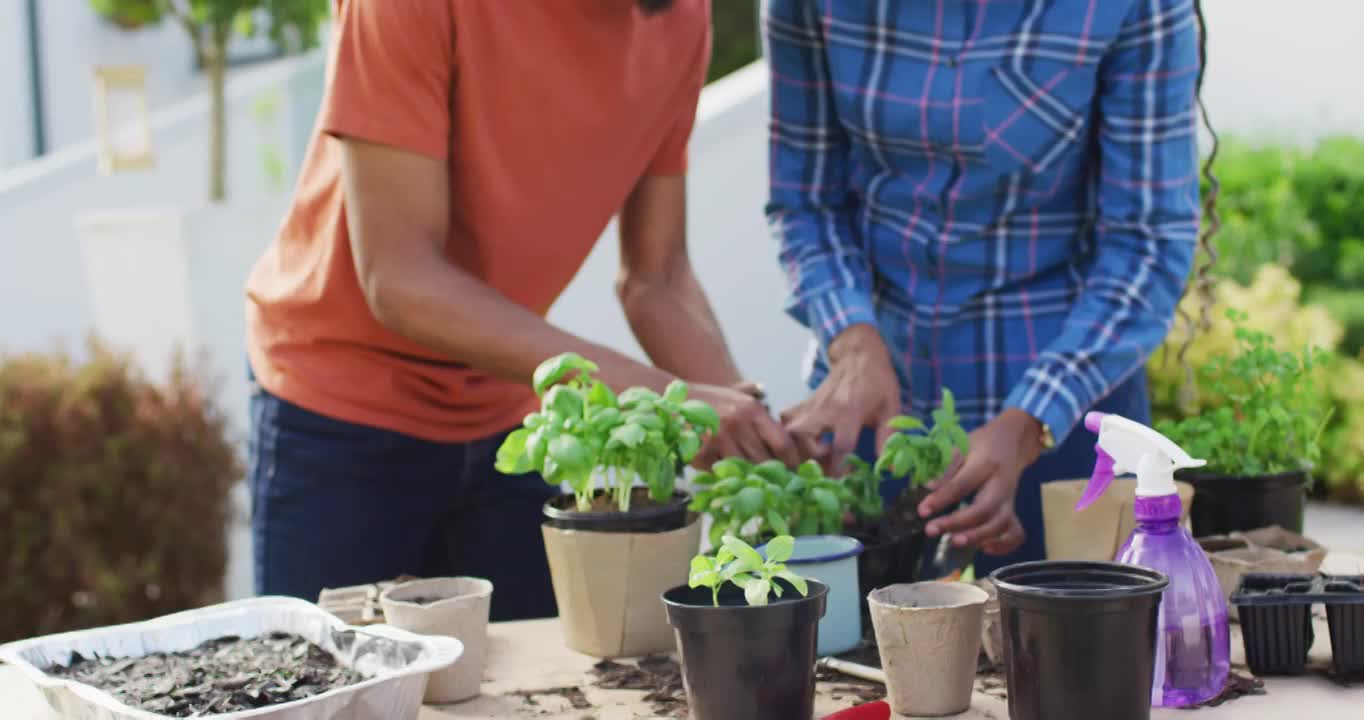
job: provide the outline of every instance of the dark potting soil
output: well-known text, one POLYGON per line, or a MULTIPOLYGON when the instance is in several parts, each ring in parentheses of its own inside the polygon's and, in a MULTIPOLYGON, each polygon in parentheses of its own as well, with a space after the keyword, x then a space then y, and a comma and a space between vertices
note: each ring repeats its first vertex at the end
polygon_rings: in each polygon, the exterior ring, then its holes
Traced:
POLYGON ((247 639, 231 636, 209 640, 189 652, 157 653, 137 658, 84 657, 74 653, 69 665, 48 667, 46 673, 80 682, 105 691, 130 707, 174 717, 185 717, 243 711, 308 698, 336 688, 358 683, 366 676, 341 665, 332 654, 296 635, 276 633, 267 636, 247 639))
POLYGON ((594 707, 586 698, 585 694, 579 686, 564 686, 537 690, 515 691, 509 694, 521 697, 527 705, 534 706, 540 705, 536 697, 556 696, 565 698, 570 704, 572 708, 580 710, 594 707))
POLYGON ((621 689, 645 691, 644 701, 652 703, 652 712, 659 717, 672 718, 687 718, 688 708, 680 665, 667 655, 651 655, 638 660, 636 665, 620 663, 607 659, 595 664, 591 673, 597 678, 595 685, 607 689, 621 689))
POLYGON ((879 521, 874 524, 855 524, 849 529, 853 534, 872 539, 888 541, 924 531, 927 523, 918 513, 918 506, 929 493, 928 487, 920 486, 906 489, 886 509, 879 521))

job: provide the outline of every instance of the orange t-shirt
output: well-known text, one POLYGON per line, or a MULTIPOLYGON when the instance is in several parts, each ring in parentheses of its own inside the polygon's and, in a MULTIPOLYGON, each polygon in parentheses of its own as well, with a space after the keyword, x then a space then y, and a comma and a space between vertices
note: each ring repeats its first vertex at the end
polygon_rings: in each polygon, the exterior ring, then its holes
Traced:
POLYGON ((451 224, 445 257, 517 303, 543 315, 570 282, 609 221, 642 176, 684 174, 687 148, 710 51, 709 0, 677 0, 668 12, 644 15, 633 0, 336 0, 326 95, 289 212, 273 245, 257 263, 247 283, 248 352, 258 380, 269 392, 322 415, 436 441, 463 441, 485 437, 515 425, 535 401, 530 388, 477 370, 393 333, 373 318, 358 284, 348 237, 337 136, 356 138, 448 161, 451 192, 451 224))

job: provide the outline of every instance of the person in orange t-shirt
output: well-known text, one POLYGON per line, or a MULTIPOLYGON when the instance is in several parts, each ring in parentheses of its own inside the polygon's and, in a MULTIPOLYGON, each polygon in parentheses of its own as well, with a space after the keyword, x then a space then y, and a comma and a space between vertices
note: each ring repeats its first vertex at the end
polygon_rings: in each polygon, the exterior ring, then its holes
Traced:
POLYGON ((537 363, 567 350, 595 360, 609 385, 661 388, 678 376, 722 414, 722 431, 708 441, 703 457, 796 458, 790 438, 741 376, 688 260, 685 232, 685 154, 710 54, 709 0, 565 0, 556 2, 447 0, 337 0, 325 98, 292 204, 276 241, 255 266, 247 284, 248 344, 253 390, 249 446, 256 592, 315 599, 322 588, 380 581, 402 574, 483 576, 494 582, 493 619, 553 616, 555 608, 539 527, 542 504, 558 492, 536 476, 500 476, 493 467, 497 445, 536 403, 528 382, 537 363), (549 325, 544 317, 614 215, 620 216, 621 266, 616 292, 652 367, 549 325))

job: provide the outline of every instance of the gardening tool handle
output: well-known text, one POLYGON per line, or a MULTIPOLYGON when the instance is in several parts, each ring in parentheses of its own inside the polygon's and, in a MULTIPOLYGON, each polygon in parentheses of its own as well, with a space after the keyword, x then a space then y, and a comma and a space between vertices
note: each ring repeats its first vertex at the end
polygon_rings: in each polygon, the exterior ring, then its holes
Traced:
POLYGON ((827 716, 822 720, 889 720, 891 716, 891 707, 884 701, 874 701, 843 710, 827 716))

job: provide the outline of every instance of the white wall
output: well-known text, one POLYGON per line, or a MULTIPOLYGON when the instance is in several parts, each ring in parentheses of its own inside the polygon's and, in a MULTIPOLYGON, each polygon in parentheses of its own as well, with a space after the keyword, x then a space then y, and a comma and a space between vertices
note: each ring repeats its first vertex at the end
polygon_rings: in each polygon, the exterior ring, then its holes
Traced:
POLYGON ((0 97, 6 100, 0 104, 0 169, 17 164, 31 157, 32 141, 29 69, 24 0, 0 0, 0 97))
POLYGON ((1364 92, 1360 92, 1364 58, 1364 45, 1358 34, 1364 26, 1364 2, 1350 0, 1203 0, 1209 27, 1209 60, 1204 93, 1214 125, 1223 133, 1306 142, 1330 133, 1364 134, 1364 92))

